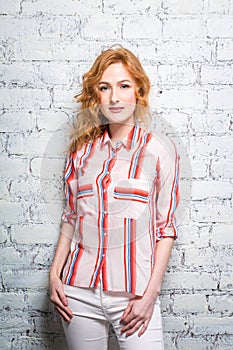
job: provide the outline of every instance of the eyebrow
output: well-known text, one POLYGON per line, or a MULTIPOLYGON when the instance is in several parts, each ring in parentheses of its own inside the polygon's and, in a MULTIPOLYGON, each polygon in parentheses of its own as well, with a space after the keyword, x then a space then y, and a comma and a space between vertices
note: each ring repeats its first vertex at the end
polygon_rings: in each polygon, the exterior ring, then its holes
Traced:
MULTIPOLYGON (((118 83, 119 84, 124 82, 128 82, 131 83, 133 82, 127 79, 123 79, 125 80, 122 80, 116 83, 118 83)), ((108 82, 103 81, 99 82, 99 86, 101 84, 111 84, 108 82)))

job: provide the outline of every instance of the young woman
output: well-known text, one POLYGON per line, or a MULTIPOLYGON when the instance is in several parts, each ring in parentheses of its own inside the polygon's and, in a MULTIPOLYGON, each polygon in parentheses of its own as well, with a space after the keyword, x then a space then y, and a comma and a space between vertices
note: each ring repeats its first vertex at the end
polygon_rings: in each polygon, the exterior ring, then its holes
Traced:
POLYGON ((159 298, 163 279, 177 232, 175 222, 175 212, 179 199, 178 183, 179 177, 179 156, 173 143, 168 139, 162 139, 142 127, 148 115, 148 98, 150 83, 138 59, 129 50, 120 47, 108 49, 100 54, 89 71, 83 77, 82 92, 76 96, 81 105, 81 112, 71 138, 65 173, 65 189, 67 202, 62 218, 63 222, 55 256, 50 271, 50 297, 62 319, 69 348, 73 350, 100 350, 107 349, 108 332, 109 323, 114 327, 120 349, 135 350, 145 347, 149 350, 163 349, 163 337, 159 298))

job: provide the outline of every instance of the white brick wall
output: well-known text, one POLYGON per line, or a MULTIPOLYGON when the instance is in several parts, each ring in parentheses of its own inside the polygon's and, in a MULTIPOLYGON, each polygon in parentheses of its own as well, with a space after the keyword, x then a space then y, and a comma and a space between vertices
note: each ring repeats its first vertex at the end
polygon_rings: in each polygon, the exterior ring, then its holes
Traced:
MULTIPOLYGON (((229 0, 143 0, 93 0, 88 2, 83 0, 0 0, 0 11, 1 107, 2 111, 0 122, 1 142, 0 261, 3 267, 0 274, 0 321, 1 329, 0 350, 15 349, 46 349, 67 350, 59 318, 54 313, 48 297, 48 271, 55 249, 63 203, 63 186, 61 178, 70 124, 76 108, 73 97, 79 90, 82 75, 102 50, 117 42, 132 50, 140 59, 151 79, 152 89, 150 98, 152 112, 158 112, 154 123, 172 137, 180 152, 183 182, 182 208, 183 220, 180 226, 180 238, 176 242, 165 278, 161 298, 166 350, 178 349, 183 350, 229 350, 233 348, 232 306, 233 280, 232 255, 233 238, 232 225, 233 212, 232 207, 233 148, 232 135, 233 94, 233 2, 229 0)), ((117 349, 114 337, 110 334, 109 350, 117 349)))

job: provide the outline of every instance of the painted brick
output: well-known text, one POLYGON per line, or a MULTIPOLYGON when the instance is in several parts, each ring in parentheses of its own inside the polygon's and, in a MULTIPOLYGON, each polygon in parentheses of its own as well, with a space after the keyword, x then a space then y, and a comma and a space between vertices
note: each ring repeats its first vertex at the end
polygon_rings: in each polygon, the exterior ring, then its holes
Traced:
POLYGON ((64 204, 60 201, 61 202, 56 201, 44 203, 40 203, 36 202, 31 204, 30 209, 30 219, 31 219, 30 223, 35 224, 43 224, 41 223, 48 224, 54 223, 56 224, 60 224, 62 212, 63 212, 64 204))
POLYGON ((3 180, 0 184, 1 198, 1 199, 6 200, 8 200, 9 202, 10 198, 9 191, 10 181, 8 182, 3 182, 3 180))
MULTIPOLYGON (((140 60, 148 60, 153 61, 157 64, 158 60, 162 64, 166 65, 169 63, 173 64, 179 62, 183 64, 191 62, 206 62, 210 61, 211 57, 211 44, 202 40, 198 41, 199 42, 193 41, 194 42, 182 41, 171 40, 163 42, 161 46, 156 43, 149 46, 145 46, 144 41, 137 50, 138 51, 140 60)), ((136 49, 132 50, 135 52, 136 49)))
POLYGON ((219 201, 218 199, 212 198, 214 199, 209 199, 204 202, 200 201, 199 201, 192 206, 191 211, 191 219, 198 222, 207 223, 213 223, 211 222, 220 223, 231 223, 233 212, 231 205, 229 201, 219 201))
POLYGON ((187 132, 187 131, 189 127, 189 121, 188 114, 180 112, 175 110, 170 113, 169 112, 163 113, 161 113, 157 116, 155 116, 155 121, 158 128, 158 124, 167 123, 164 127, 167 131, 170 127, 169 134, 172 133, 172 129, 175 134, 187 132))
POLYGON ((190 137, 190 153, 194 155, 205 156, 216 156, 221 157, 225 156, 229 157, 233 154, 233 150, 229 149, 229 145, 231 142, 231 136, 225 135, 224 136, 224 137, 217 135, 213 136, 197 137, 190 137))
POLYGON ((21 110, 23 109, 28 111, 32 109, 38 108, 49 108, 51 101, 49 92, 45 89, 31 89, 22 88, 18 89, 4 89, 1 94, 1 98, 0 103, 2 109, 21 110))
POLYGON ((195 70, 192 65, 160 65, 158 68, 158 76, 159 80, 158 82, 159 84, 178 85, 194 84, 197 78, 197 74, 195 70))
POLYGON ((206 30, 204 24, 204 23, 201 19, 185 18, 181 17, 183 18, 178 18, 170 19, 169 20, 164 22, 163 36, 164 40, 171 39, 183 40, 188 39, 188 40, 193 39, 199 38, 200 39, 204 37, 205 35, 206 30))
POLYGON ((209 89, 208 92, 208 105, 209 109, 223 109, 228 110, 228 109, 232 110, 233 106, 232 99, 233 88, 230 86, 228 87, 213 89, 209 89))
POLYGON ((58 334, 63 332, 62 324, 60 318, 56 315, 52 315, 51 313, 51 315, 43 317, 36 317, 34 320, 35 328, 35 332, 38 333, 42 333, 48 334, 54 331, 54 328, 58 334))
POLYGON ((11 224, 19 222, 22 222, 22 216, 23 212, 22 207, 20 202, 15 202, 17 201, 11 202, 8 200, 0 200, 0 222, 7 224, 11 224), (14 215, 11 214, 14 213, 14 215))
POLYGON ((233 83, 233 74, 232 72, 233 70, 231 65, 221 65, 217 66, 209 65, 204 65, 206 66, 202 66, 201 73, 201 79, 202 83, 207 84, 222 84, 226 85, 231 84, 233 83))
POLYGON ((38 20, 35 18, 28 18, 16 17, 6 16, 1 18, 0 27, 0 31, 1 35, 5 38, 7 38, 11 37, 16 38, 17 36, 21 37, 34 37, 39 36, 39 29, 38 20))
POLYGON ((179 295, 181 296, 176 295, 174 299, 174 304, 173 309, 176 314, 199 313, 203 313, 207 311, 207 305, 205 296, 201 294, 194 294, 190 295, 179 295))
POLYGON ((26 14, 36 14, 41 12, 44 13, 67 15, 73 15, 77 14, 82 15, 87 15, 91 13, 99 13, 101 9, 101 1, 99 0, 92 2, 88 3, 83 0, 79 1, 67 0, 62 2, 54 0, 49 1, 49 2, 41 0, 34 1, 27 1, 22 3, 22 12, 26 14))
POLYGON ((24 293, 20 291, 21 292, 1 292, 0 295, 0 308, 3 309, 10 311, 17 309, 22 309, 24 305, 24 293))
POLYGON ((27 254, 22 254, 17 248, 17 250, 13 247, 7 246, 2 250, 1 257, 2 261, 4 261, 5 266, 6 266, 10 269, 12 269, 16 267, 19 268, 24 268, 28 266, 32 263, 32 259, 31 261, 30 256, 27 256, 27 254))
POLYGON ((32 174, 32 175, 37 177, 40 176, 43 178, 44 170, 46 169, 47 176, 50 177, 54 175, 54 174, 59 175, 63 177, 63 174, 66 160, 66 156, 64 154, 64 157, 60 158, 48 158, 44 157, 42 158, 36 157, 31 160, 30 165, 30 170, 32 174))
POLYGON ((78 36, 80 36, 81 23, 80 16, 70 16, 44 15, 41 19, 39 30, 40 35, 41 37, 52 38, 57 38, 62 37, 64 41, 64 39, 77 39, 78 36))
POLYGON ((92 63, 91 56, 91 52, 95 46, 93 43, 88 44, 87 41, 79 40, 76 37, 75 40, 65 38, 41 37, 39 38, 35 38, 33 42, 33 48, 28 40, 23 38, 18 41, 14 42, 8 46, 7 43, 4 43, 4 47, 3 58, 11 59, 15 59, 18 61, 40 61, 38 62, 53 60, 71 60, 75 61, 88 62, 92 63))
POLYGON ((185 88, 184 89, 183 87, 178 90, 177 88, 169 89, 164 88, 161 95, 159 96, 158 101, 159 107, 173 108, 190 109, 188 108, 197 109, 201 109, 201 111, 204 107, 203 91, 191 87, 185 88))
MULTIPOLYGON (((46 349, 51 349, 55 348, 57 350, 63 350, 53 346, 54 343, 52 339, 45 338, 44 335, 42 339, 42 337, 38 337, 34 335, 32 336, 20 336, 12 340, 11 345, 13 348, 18 349, 24 350, 31 349, 39 350, 46 349)), ((68 350, 68 348, 64 348, 64 350, 68 350)))
POLYGON ((3 336, 0 343, 0 350, 4 350, 12 348, 11 347, 12 341, 11 343, 12 338, 11 340, 12 336, 10 335, 6 336, 6 333, 3 339, 3 336))
POLYGON ((209 302, 208 302, 211 312, 217 312, 231 315, 233 311, 233 301, 231 296, 230 295, 226 295, 220 296, 222 295, 217 296, 211 295, 213 296, 209 296, 209 302))
POLYGON ((172 317, 163 317, 163 328, 165 332, 176 332, 185 331, 188 329, 188 325, 186 321, 186 320, 183 319, 179 317, 174 317, 174 316, 172 317))
POLYGON ((71 89, 67 90, 56 88, 54 90, 53 102, 55 108, 60 108, 61 104, 63 107, 64 108, 71 109, 75 110, 77 108, 77 104, 74 98, 74 96, 81 90, 79 89, 71 89))
POLYGON ((129 0, 118 0, 120 1, 116 2, 113 0, 109 0, 104 3, 104 13, 109 14, 127 14, 131 15, 137 13, 150 12, 159 11, 160 9, 160 0, 158 1, 152 2, 149 0, 139 0, 134 2, 129 0))
POLYGON ((210 340, 208 340, 208 341, 202 338, 191 338, 185 337, 187 338, 182 338, 178 339, 177 344, 180 350, 188 350, 186 349, 193 350, 204 350, 211 349, 210 340))
POLYGON ((192 174, 193 178, 197 179, 198 178, 205 178, 207 175, 207 171, 208 167, 207 160, 204 158, 192 158, 191 161, 192 170, 192 174))
POLYGON ((231 197, 232 184, 230 182, 220 181, 199 181, 195 180, 197 181, 193 181, 192 188, 192 199, 195 200, 202 200, 207 198, 211 198, 213 197, 221 199, 230 199, 231 197))
POLYGON ((136 16, 126 18, 123 24, 123 38, 127 38, 134 39, 152 39, 161 38, 162 30, 162 23, 158 17, 154 16, 136 16))
POLYGON ((199 268, 204 268, 205 271, 216 271, 216 268, 220 268, 223 269, 231 265, 232 257, 232 249, 228 248, 228 249, 221 248, 223 249, 214 250, 211 246, 206 248, 191 248, 185 257, 185 263, 189 266, 195 266, 199 268))
POLYGON ((35 244, 56 244, 58 238, 59 232, 59 225, 57 224, 42 224, 34 225, 30 224, 32 225, 12 225, 11 230, 11 236, 12 240, 18 244, 22 245, 35 244))
POLYGON ((18 332, 23 329, 30 329, 30 325, 28 321, 28 318, 22 311, 19 315, 19 311, 17 311, 17 315, 12 316, 14 315, 12 314, 10 318, 9 316, 9 312, 7 311, 3 311, 5 312, 2 312, 0 320, 0 328, 5 331, 14 329, 15 332, 17 330, 18 332))
POLYGON ((5 179, 14 177, 14 178, 23 176, 27 174, 28 164, 29 163, 27 159, 22 159, 14 157, 11 158, 7 157, 9 158, 2 157, 0 160, 0 166, 1 170, 0 174, 0 178, 5 179))
POLYGON ((5 82, 6 86, 13 87, 16 85, 19 87, 39 87, 40 82, 36 75, 37 64, 32 64, 28 62, 24 63, 20 62, 4 62, 6 63, 2 64, 1 71, 1 79, 5 82))
POLYGON ((231 179, 233 176, 233 161, 230 159, 221 158, 217 158, 212 160, 211 165, 210 171, 213 178, 216 179, 220 178, 231 179))
POLYGON ((225 290, 225 291, 227 290, 232 291, 233 285, 233 271, 227 271, 229 272, 224 272, 221 274, 220 281, 220 290, 225 290))
POLYGON ((206 11, 207 13, 211 13, 215 14, 217 13, 222 14, 226 14, 229 12, 230 6, 231 1, 229 0, 218 0, 214 1, 210 0, 207 0, 206 3, 206 11))
POLYGON ((225 134, 230 133, 230 119, 228 115, 224 113, 220 112, 212 113, 208 112, 210 113, 198 113, 192 114, 191 127, 195 134, 200 133, 219 134, 225 134))
POLYGON ((33 310, 48 312, 49 311, 53 312, 54 308, 52 303, 50 302, 49 298, 49 294, 43 291, 38 291, 40 292, 35 291, 33 292, 27 292, 25 293, 25 297, 26 303, 28 307, 29 308, 33 310))
POLYGON ((214 16, 208 19, 207 20, 207 32, 209 37, 231 38, 233 35, 233 16, 214 16))
POLYGON ((227 39, 223 40, 219 40, 218 44, 217 45, 217 57, 219 61, 229 61, 233 59, 233 42, 230 40, 227 39))
POLYGON ((32 289, 36 288, 41 289, 47 288, 48 284, 48 271, 39 270, 37 271, 30 270, 30 275, 27 270, 20 270, 18 271, 7 271, 3 272, 2 276, 3 278, 3 283, 6 288, 13 289, 19 289, 17 290, 24 289, 32 289))
POLYGON ((35 122, 35 117, 32 113, 22 112, 16 111, 18 112, 8 112, 4 113, 1 117, 0 131, 3 132, 19 132, 23 133, 25 132, 29 132, 34 128, 35 122))
POLYGON ((116 40, 120 38, 120 18, 116 17, 111 17, 111 19, 107 18, 104 16, 99 16, 97 17, 91 17, 86 21, 87 22, 82 24, 81 35, 82 35, 84 39, 90 40, 95 38, 96 41, 96 39, 105 40, 116 40))
POLYGON ((7 232, 5 228, 1 226, 0 227, 0 244, 3 243, 5 243, 7 240, 7 232))
POLYGON ((213 334, 223 334, 227 333, 232 335, 232 319, 227 317, 219 318, 221 317, 205 317, 201 318, 195 318, 194 322, 194 326, 193 330, 194 334, 200 334, 204 335, 213 334))
POLYGON ((68 119, 67 112, 63 111, 49 111, 45 110, 47 111, 41 111, 37 116, 37 125, 39 129, 39 130, 54 131, 59 129, 63 129, 68 123, 68 119))
POLYGON ((185 0, 178 1, 174 0, 164 0, 163 3, 163 8, 165 9, 166 13, 173 14, 191 14, 202 13, 203 9, 203 1, 201 0, 192 0, 188 2, 185 0))
POLYGON ((212 275, 207 273, 192 272, 192 279, 189 279, 190 273, 191 272, 178 272, 174 273, 167 273, 163 284, 163 288, 166 289, 170 289, 172 285, 172 289, 183 290, 193 290, 191 289, 199 290, 212 289, 216 289, 217 285, 217 281, 215 281, 212 275))
POLYGON ((38 78, 44 85, 45 86, 61 85, 69 87, 72 83, 73 77, 72 67, 68 64, 60 63, 58 62, 55 66, 54 63, 42 63, 38 69, 38 78))
POLYGON ((20 10, 20 0, 2 0, 0 3, 0 14, 17 14, 20 10))
POLYGON ((179 236, 176 242, 176 245, 190 245, 194 243, 194 242, 198 240, 198 227, 194 226, 186 225, 180 225, 178 229, 179 229, 179 236))
POLYGON ((40 133, 31 134, 27 136, 22 140, 19 135, 9 134, 8 150, 11 155, 15 154, 22 154, 30 156, 43 155, 65 155, 65 150, 68 144, 68 137, 61 132, 63 131, 51 132, 45 132, 41 131, 40 133), (57 141, 55 145, 55 140, 57 141))
POLYGON ((230 244, 231 246, 233 243, 233 227, 232 225, 220 224, 215 224, 217 225, 213 225, 213 230, 210 237, 211 238, 211 242, 212 244, 221 245, 226 245, 226 246, 230 244))

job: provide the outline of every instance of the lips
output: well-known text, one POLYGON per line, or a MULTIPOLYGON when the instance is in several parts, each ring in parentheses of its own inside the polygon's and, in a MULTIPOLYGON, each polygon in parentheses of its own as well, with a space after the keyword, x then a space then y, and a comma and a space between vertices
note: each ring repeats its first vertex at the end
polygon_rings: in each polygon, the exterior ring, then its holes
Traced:
POLYGON ((110 107, 109 110, 113 113, 117 113, 121 112, 124 108, 125 107, 110 107))

